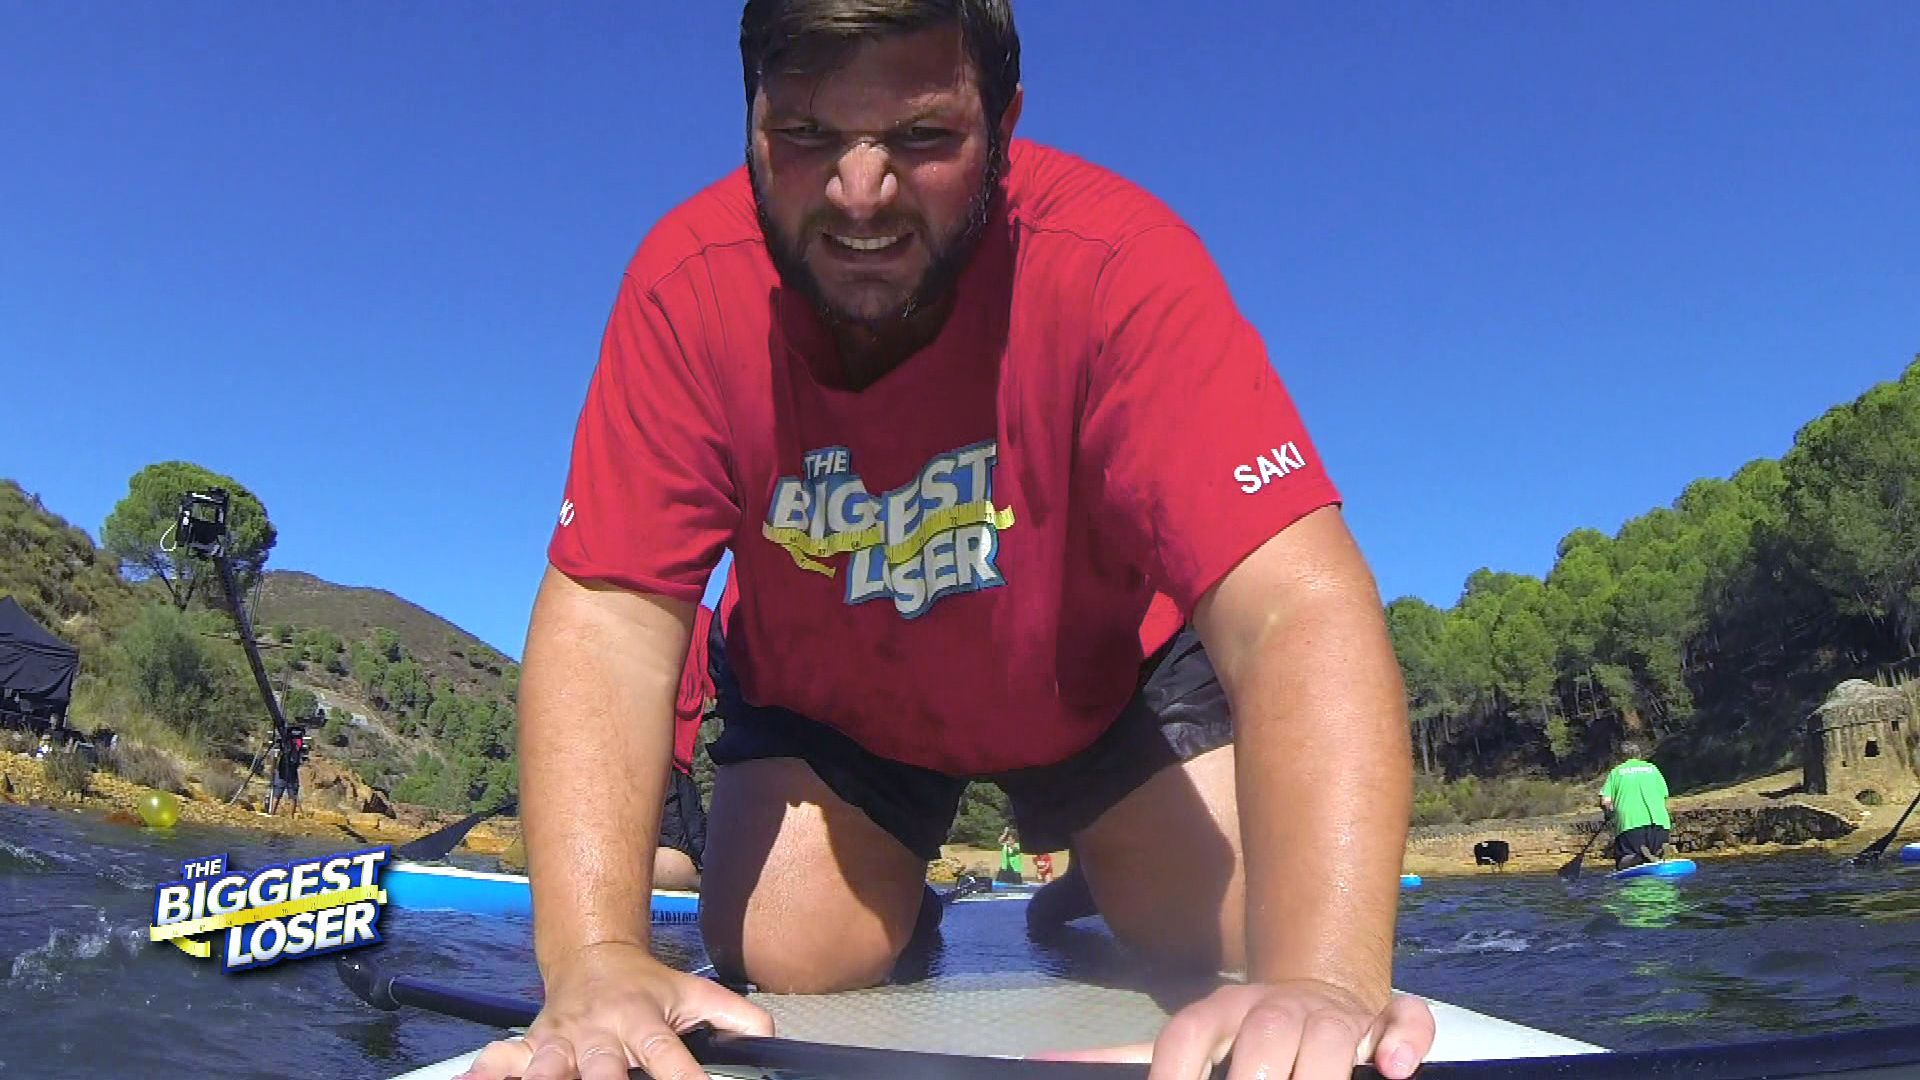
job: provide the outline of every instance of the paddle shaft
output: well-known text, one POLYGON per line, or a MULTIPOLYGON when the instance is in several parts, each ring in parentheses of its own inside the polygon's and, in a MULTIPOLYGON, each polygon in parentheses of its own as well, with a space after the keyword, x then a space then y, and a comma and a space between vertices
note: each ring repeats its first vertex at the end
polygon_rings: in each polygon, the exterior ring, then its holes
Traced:
POLYGON ((1563 866, 1559 872, 1560 877, 1573 878, 1578 877, 1585 856, 1602 833, 1606 831, 1608 818, 1603 816, 1602 820, 1589 837, 1578 854, 1567 864, 1563 866))

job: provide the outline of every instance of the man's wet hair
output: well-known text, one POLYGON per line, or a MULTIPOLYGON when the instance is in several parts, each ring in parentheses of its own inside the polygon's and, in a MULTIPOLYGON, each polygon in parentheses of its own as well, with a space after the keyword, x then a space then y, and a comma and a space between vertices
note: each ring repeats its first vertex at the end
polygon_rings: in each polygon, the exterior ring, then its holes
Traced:
POLYGON ((740 46, 749 115, 766 74, 809 74, 834 70, 857 45, 867 41, 939 27, 957 26, 973 63, 989 130, 996 130, 1020 82, 1020 47, 1008 0, 746 0, 741 21, 740 46))

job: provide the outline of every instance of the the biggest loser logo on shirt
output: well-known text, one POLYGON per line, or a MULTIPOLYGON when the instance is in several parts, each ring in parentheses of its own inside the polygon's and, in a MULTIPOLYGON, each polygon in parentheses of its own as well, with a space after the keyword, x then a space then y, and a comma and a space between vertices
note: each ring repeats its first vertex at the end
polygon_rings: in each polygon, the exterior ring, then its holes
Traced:
POLYGON ((903 617, 916 618, 944 596, 999 586, 1005 582, 996 565, 1000 531, 1014 525, 1013 511, 993 506, 993 474, 998 445, 989 440, 934 456, 909 483, 877 495, 870 493, 853 469, 848 449, 830 446, 805 453, 800 477, 783 477, 776 484, 762 535, 787 550, 799 567, 833 577, 837 571, 824 560, 847 554, 844 600, 850 605, 888 598, 903 617))

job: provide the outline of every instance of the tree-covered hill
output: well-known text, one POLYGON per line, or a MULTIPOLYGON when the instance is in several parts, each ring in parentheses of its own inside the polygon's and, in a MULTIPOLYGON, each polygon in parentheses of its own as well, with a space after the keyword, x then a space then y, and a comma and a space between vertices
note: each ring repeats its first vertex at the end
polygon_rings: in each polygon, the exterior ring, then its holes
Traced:
MULTIPOLYGON (((217 584, 206 586, 204 568, 189 566, 176 547, 161 544, 182 487, 244 487, 187 463, 166 461, 137 473, 109 523, 116 544, 102 548, 12 480, 0 480, 0 595, 11 595, 40 623, 78 648, 82 662, 68 721, 83 733, 110 728, 127 744, 158 752, 138 759, 160 787, 195 779, 219 790, 237 786, 271 730, 271 720, 246 668, 244 655, 217 584)), ((453 809, 496 804, 513 790, 513 702, 519 667, 446 621, 383 591, 336 586, 305 574, 277 572, 262 580, 252 620, 271 680, 289 717, 315 720, 316 753, 354 772, 396 800, 453 809)), ((253 501, 251 563, 265 563, 274 535, 265 510, 253 501)))
POLYGON ((1693 784, 1768 771, 1794 762, 1808 712, 1836 682, 1907 662, 1920 646, 1920 359, 1903 373, 1805 425, 1783 458, 1751 461, 1728 479, 1698 479, 1669 504, 1630 519, 1612 537, 1585 527, 1567 534, 1545 579, 1482 568, 1468 577, 1459 600, 1444 611, 1413 597, 1392 601, 1386 612, 1406 679, 1417 758, 1433 774, 1588 776, 1610 764, 1623 737, 1642 736, 1657 744, 1671 778, 1693 784))
POLYGON ((447 686, 463 694, 508 697, 517 683, 518 665, 458 626, 400 597, 383 590, 334 584, 303 572, 280 570, 266 572, 253 603, 255 627, 263 633, 281 626, 328 630, 345 641, 371 640, 383 629, 396 636, 400 648, 420 666, 423 677, 433 684, 447 686))

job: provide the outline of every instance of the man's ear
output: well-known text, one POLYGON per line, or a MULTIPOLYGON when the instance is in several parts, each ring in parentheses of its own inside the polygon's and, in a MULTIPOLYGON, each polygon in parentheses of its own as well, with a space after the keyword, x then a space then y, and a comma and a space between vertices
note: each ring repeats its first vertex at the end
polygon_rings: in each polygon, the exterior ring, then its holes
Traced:
POLYGON ((998 126, 1001 146, 1009 146, 1023 107, 1024 93, 1023 85, 1016 85, 1016 88, 1003 114, 998 126))

